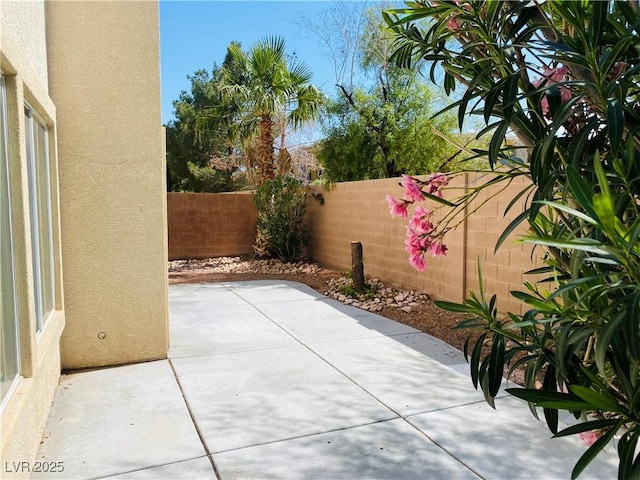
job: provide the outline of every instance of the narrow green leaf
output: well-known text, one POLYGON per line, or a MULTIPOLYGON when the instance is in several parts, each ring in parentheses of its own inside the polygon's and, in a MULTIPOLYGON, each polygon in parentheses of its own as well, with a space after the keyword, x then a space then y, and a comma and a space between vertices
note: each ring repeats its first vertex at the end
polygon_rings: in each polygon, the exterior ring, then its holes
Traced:
POLYGON ((597 392, 590 388, 578 385, 572 385, 568 388, 571 392, 590 405, 592 410, 601 410, 616 413, 624 413, 624 410, 604 387, 601 392, 597 392))
MULTIPOLYGON (((543 381, 543 389, 548 391, 557 392, 556 375, 556 370, 553 365, 549 364, 545 373, 543 381)), ((550 431, 555 434, 558 432, 558 410, 554 409, 544 408, 543 411, 547 425, 550 431)))
POLYGON ((494 250, 495 254, 499 248, 514 230, 528 217, 529 213, 529 209, 526 209, 521 213, 512 221, 510 223, 501 234, 497 241, 494 250))
POLYGON ((501 385, 504 367, 505 347, 504 336, 499 334, 494 334, 492 349, 490 355, 488 369, 488 392, 491 397, 495 397, 498 393, 501 385))
POLYGON ((612 151, 614 155, 618 152, 623 140, 624 122, 624 116, 622 104, 617 98, 610 98, 607 102, 607 124, 612 151))
POLYGON ((459 313, 470 313, 468 305, 451 302, 441 301, 434 301, 434 304, 439 308, 447 311, 459 313))
POLYGON ((606 2, 592 2, 592 8, 591 19, 589 23, 588 31, 589 35, 588 35, 592 48, 596 48, 600 43, 601 36, 604 32, 604 28, 606 24, 609 4, 606 2))
POLYGON ((585 210, 590 217, 595 218, 595 212, 593 209, 593 187, 587 183, 579 173, 576 168, 571 165, 568 165, 566 173, 570 189, 579 205, 585 210))
POLYGON ((503 95, 503 115, 506 121, 510 123, 514 107, 517 101, 518 84, 521 72, 517 71, 507 77, 504 84, 503 95))
POLYGON ((594 358, 599 371, 604 374, 606 374, 606 359, 613 336, 618 333, 622 333, 623 322, 626 317, 626 312, 623 311, 619 313, 612 319, 604 325, 599 333, 599 338, 596 345, 594 358))
POLYGON ((617 430, 616 428, 611 428, 590 447, 581 457, 576 464, 572 472, 571 480, 575 480, 584 470, 588 465, 597 455, 611 440, 614 436, 617 430))
POLYGON ((470 364, 470 371, 471 379, 475 389, 477 390, 478 386, 480 365, 481 361, 481 357, 483 345, 486 338, 488 334, 484 332, 484 334, 480 336, 475 345, 472 354, 470 364))
POLYGON ((592 420, 594 421, 581 422, 566 428, 555 434, 554 438, 572 435, 582 433, 587 431, 598 430, 610 427, 615 425, 619 423, 619 419, 607 419, 605 420, 592 420))
POLYGON ((590 405, 574 395, 557 392, 550 392, 542 390, 515 388, 510 388, 505 390, 510 394, 527 401, 542 407, 559 409, 573 411, 589 411, 590 405))
POLYGON ((637 471, 636 473, 636 477, 633 476, 633 470, 635 453, 639 435, 640 435, 640 431, 635 430, 625 433, 620 439, 618 445, 619 465, 618 476, 618 480, 626 480, 632 478, 637 478, 637 471))
POLYGON ((500 151, 508 128, 508 124, 506 121, 502 121, 494 133, 491 139, 489 147, 489 161, 492 168, 494 168, 497 163, 500 151))

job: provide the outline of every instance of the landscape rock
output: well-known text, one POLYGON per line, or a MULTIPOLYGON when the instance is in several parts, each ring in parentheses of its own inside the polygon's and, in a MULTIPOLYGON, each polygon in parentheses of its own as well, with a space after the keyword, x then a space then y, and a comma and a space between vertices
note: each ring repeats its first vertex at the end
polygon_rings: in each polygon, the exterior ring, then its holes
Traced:
MULTIPOLYGON (((380 312, 385 308, 397 308, 408 313, 420 306, 420 302, 425 302, 429 300, 429 295, 411 290, 407 291, 387 286, 378 278, 373 278, 367 282, 369 290, 366 294, 355 297, 345 294, 351 285, 351 279, 344 275, 337 279, 330 279, 328 283, 329 290, 321 293, 327 296, 347 305, 352 305, 366 311, 380 312)), ((250 273, 273 274, 293 274, 297 273, 318 274, 323 271, 323 267, 317 264, 309 262, 288 263, 273 259, 259 260, 246 257, 219 257, 199 260, 198 259, 169 261, 169 272, 220 273, 250 273)))

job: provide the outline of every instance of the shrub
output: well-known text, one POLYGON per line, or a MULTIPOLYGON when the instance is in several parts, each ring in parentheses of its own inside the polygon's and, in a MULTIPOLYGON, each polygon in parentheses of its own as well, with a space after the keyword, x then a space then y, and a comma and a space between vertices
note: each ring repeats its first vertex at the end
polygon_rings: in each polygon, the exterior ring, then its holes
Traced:
MULTIPOLYGON (((522 222, 528 223, 530 234, 521 241, 536 245, 544 255, 545 266, 530 273, 543 274, 553 286, 549 292, 539 284, 524 283, 524 291, 511 293, 528 306, 524 315, 497 316, 498 297, 472 293, 462 304, 439 302, 441 308, 474 315, 458 327, 480 330, 479 341, 465 346, 473 383, 492 405, 501 384, 504 366, 525 368, 525 387, 506 391, 541 408, 548 426, 555 436, 578 434, 590 445, 573 469, 572 479, 617 435, 620 479, 640 478, 640 314, 640 50, 640 13, 636 2, 509 2, 491 1, 469 2, 457 1, 417 2, 405 9, 386 13, 388 24, 397 32, 396 62, 409 68, 416 57, 433 61, 444 70, 443 84, 448 93, 461 86, 464 93, 448 108, 457 108, 460 126, 470 114, 482 117, 493 137, 487 150, 477 152, 488 157, 493 170, 489 181, 446 204, 452 209, 444 224, 432 226, 430 212, 424 208, 413 215, 408 247, 413 265, 425 269, 424 255, 447 252, 437 248, 458 215, 469 215, 465 208, 481 189, 525 175, 533 182, 508 205, 507 212, 524 198, 526 205, 498 241, 498 246, 522 222), (558 410, 569 410, 582 422, 558 432, 558 410), (517 135, 521 145, 516 149, 504 146, 507 134, 517 135), (416 26, 416 20, 431 19, 426 31, 416 26), (536 378, 544 379, 540 388, 536 388, 536 378)), ((406 176, 404 199, 389 198, 392 214, 406 216, 408 205, 427 198, 442 202, 432 180, 423 183, 406 176)))
POLYGON ((297 261, 302 257, 304 248, 308 244, 309 234, 307 228, 303 221, 306 209, 306 200, 307 188, 298 180, 292 177, 279 177, 266 181, 257 188, 254 200, 258 212, 257 223, 257 239, 255 249, 257 255, 274 257, 284 261, 297 261))

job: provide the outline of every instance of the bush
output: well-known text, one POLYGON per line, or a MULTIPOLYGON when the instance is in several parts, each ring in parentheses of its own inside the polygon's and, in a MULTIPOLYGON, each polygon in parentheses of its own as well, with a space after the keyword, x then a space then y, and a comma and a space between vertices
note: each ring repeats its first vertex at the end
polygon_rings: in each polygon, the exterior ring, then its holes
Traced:
MULTIPOLYGON (((409 67, 416 58, 432 60, 444 71, 443 85, 448 93, 461 86, 464 94, 450 108, 457 108, 460 125, 472 114, 483 118, 492 137, 488 150, 477 152, 488 157, 493 170, 487 182, 447 204, 452 209, 440 225, 431 224, 431 212, 417 209, 412 218, 408 248, 415 267, 425 269, 424 255, 447 252, 439 247, 446 232, 456 224, 456 214, 467 216, 465 208, 483 188, 524 175, 533 182, 508 205, 507 211, 525 200, 525 207, 499 239, 499 245, 522 221, 527 223, 531 234, 521 241, 535 245, 544 256, 545 266, 530 273, 543 274, 549 286, 525 283, 523 291, 511 292, 528 306, 524 315, 497 316, 497 298, 480 291, 459 304, 439 302, 444 309, 474 315, 458 327, 480 330, 479 340, 464 349, 471 365, 472 381, 491 405, 501 386, 504 367, 525 369, 525 387, 506 391, 542 409, 548 426, 555 436, 579 434, 589 446, 574 467, 571 478, 576 478, 602 449, 617 437, 620 479, 640 478, 640 266, 640 10, 635 2, 467 2, 459 1, 415 2, 410 8, 388 12, 386 19, 397 35, 396 62, 409 67), (567 410, 582 422, 558 432, 558 410, 567 410), (518 137, 518 148, 504 147, 507 134, 518 137), (418 29, 415 21, 430 18, 428 30, 418 29)), ((426 198, 439 202, 437 184, 404 177, 404 199, 388 199, 393 214, 407 216, 408 205, 426 198)))
POLYGON ((302 257, 304 247, 308 244, 309 234, 307 227, 303 222, 306 209, 306 200, 307 188, 298 180, 292 177, 276 177, 272 180, 265 181, 257 189, 254 200, 258 212, 257 225, 257 240, 254 248, 258 256, 268 256, 285 261, 297 261, 302 257))

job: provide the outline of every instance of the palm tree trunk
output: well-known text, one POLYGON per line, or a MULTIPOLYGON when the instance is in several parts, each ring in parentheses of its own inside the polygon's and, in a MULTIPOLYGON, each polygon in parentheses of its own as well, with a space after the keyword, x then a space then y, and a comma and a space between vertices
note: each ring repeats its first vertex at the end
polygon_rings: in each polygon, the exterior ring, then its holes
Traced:
POLYGON ((264 181, 273 179, 275 170, 274 167, 274 154, 273 147, 274 143, 273 126, 273 119, 269 116, 263 116, 259 122, 259 133, 260 137, 259 144, 259 156, 258 163, 259 177, 258 181, 261 185, 264 181))

